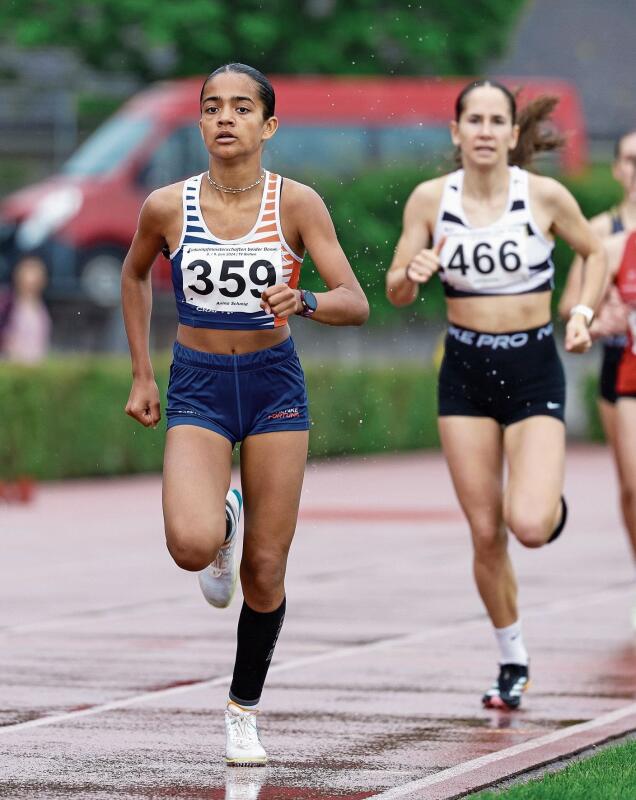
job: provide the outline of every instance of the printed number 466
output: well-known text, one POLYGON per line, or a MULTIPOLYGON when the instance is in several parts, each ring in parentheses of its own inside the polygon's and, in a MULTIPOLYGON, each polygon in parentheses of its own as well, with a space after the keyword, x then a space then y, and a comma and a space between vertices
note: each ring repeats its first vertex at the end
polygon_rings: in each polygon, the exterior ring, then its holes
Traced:
MULTIPOLYGON (((518 249, 518 243, 514 240, 505 240, 497 250, 487 241, 477 243, 474 248, 471 260, 478 272, 482 274, 489 274, 495 270, 497 258, 501 267, 508 272, 514 272, 521 267, 521 259, 518 249)), ((447 268, 460 270, 463 276, 471 268, 465 257, 464 246, 460 242, 449 261, 447 268)))

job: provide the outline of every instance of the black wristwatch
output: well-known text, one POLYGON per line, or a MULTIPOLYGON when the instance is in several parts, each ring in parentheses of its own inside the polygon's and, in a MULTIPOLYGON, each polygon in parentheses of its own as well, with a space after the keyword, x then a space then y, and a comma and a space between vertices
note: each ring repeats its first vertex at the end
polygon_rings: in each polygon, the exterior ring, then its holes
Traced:
POLYGON ((300 299, 302 310, 299 312, 300 316, 307 317, 311 317, 317 309, 318 305, 317 298, 311 291, 300 289, 300 299))

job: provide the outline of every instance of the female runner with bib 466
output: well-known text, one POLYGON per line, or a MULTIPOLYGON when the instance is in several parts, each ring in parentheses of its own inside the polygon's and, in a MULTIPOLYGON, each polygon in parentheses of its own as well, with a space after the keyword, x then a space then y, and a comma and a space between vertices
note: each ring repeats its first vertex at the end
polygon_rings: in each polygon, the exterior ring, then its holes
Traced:
POLYGON ((295 313, 329 325, 361 325, 369 314, 367 300, 339 244, 328 211, 319 196, 308 187, 262 169, 262 145, 276 133, 275 94, 268 79, 252 67, 231 63, 214 71, 205 82, 200 95, 202 139, 209 154, 209 170, 186 181, 158 189, 147 198, 141 211, 137 231, 123 266, 122 289, 123 310, 132 360, 133 381, 126 412, 145 426, 156 426, 160 419, 160 402, 149 353, 151 299, 150 266, 163 248, 169 250, 179 322, 168 391, 166 444, 163 478, 163 507, 168 551, 181 568, 198 572, 202 592, 210 604, 224 608, 231 600, 237 576, 235 550, 242 497, 230 487, 232 449, 241 440, 241 480, 245 503, 245 529, 240 574, 244 600, 238 624, 236 660, 226 713, 226 760, 228 764, 264 764, 268 760, 255 727, 258 703, 285 612, 285 575, 287 556, 295 530, 308 444, 309 417, 303 372, 290 337, 288 318, 295 313), (298 288, 302 256, 308 250, 328 290, 316 295, 298 288))
POLYGON ((412 193, 404 210, 404 226, 387 279, 388 299, 397 307, 415 302, 421 286, 439 272, 445 290, 449 325, 439 379, 439 424, 442 446, 460 504, 470 526, 474 552, 474 574, 479 592, 494 627, 499 649, 499 675, 481 700, 486 707, 517 708, 528 685, 528 655, 523 642, 517 604, 517 584, 507 549, 507 528, 525 547, 539 547, 557 538, 565 523, 566 506, 562 496, 565 443, 564 417, 565 381, 549 321, 554 268, 551 258, 554 235, 559 235, 586 260, 585 279, 566 328, 565 348, 574 353, 590 348, 589 324, 603 287, 605 268, 602 247, 570 193, 556 181, 521 170, 537 149, 550 149, 560 142, 538 128, 555 104, 552 98, 538 98, 517 116, 516 99, 504 86, 486 80, 467 85, 457 98, 451 134, 463 168, 444 177, 421 183, 412 193), (503 486, 504 459, 508 466, 507 486, 503 486))

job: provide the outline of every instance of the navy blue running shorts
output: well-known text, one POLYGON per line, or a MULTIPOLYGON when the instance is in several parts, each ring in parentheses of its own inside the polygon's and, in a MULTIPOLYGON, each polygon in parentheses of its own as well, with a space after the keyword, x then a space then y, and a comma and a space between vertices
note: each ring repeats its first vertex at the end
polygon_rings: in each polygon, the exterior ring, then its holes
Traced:
POLYGON ((310 424, 304 374, 291 337, 276 346, 258 351, 235 355, 216 354, 191 349, 175 342, 167 398, 167 428, 182 424, 199 426, 216 432, 225 437, 234 445, 248 436, 267 432, 289 430, 309 430, 310 424))
POLYGON ((502 334, 481 332, 450 325, 446 336, 444 356, 439 375, 438 400, 440 416, 472 416, 493 418, 502 425, 509 425, 531 416, 546 415, 564 421, 565 403, 565 376, 553 336, 552 324, 538 328, 502 334))

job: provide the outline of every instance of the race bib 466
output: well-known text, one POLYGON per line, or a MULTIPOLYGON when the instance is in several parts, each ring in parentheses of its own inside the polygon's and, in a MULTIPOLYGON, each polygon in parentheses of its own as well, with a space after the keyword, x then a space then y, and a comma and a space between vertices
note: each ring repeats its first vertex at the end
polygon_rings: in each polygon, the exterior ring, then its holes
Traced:
POLYGON ((187 303, 204 310, 212 311, 254 313, 260 311, 261 294, 268 286, 283 283, 282 253, 280 244, 184 245, 181 265, 184 297, 187 303))
POLYGON ((523 226, 499 230, 454 232, 448 236, 440 255, 440 260, 445 280, 452 286, 478 289, 491 288, 503 288, 526 280, 529 276, 527 249, 527 234, 523 226))

